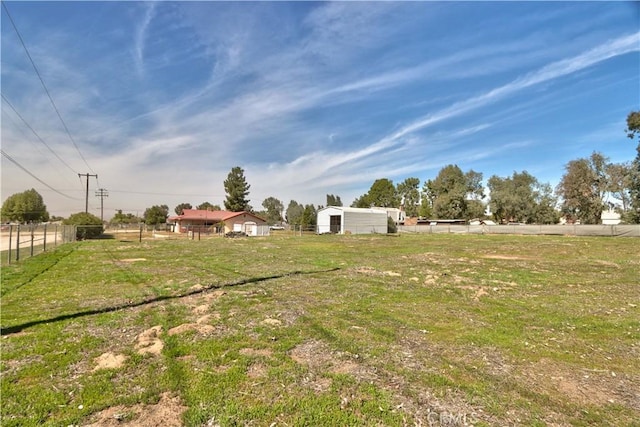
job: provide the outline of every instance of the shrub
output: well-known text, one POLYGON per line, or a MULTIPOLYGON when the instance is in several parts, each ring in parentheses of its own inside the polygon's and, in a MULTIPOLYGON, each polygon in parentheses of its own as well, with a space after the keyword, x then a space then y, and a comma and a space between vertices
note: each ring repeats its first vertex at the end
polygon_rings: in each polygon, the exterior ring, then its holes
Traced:
POLYGON ((63 225, 73 225, 77 226, 76 231, 76 238, 79 240, 96 238, 102 235, 104 228, 101 219, 91 214, 83 212, 73 214, 67 219, 63 221, 63 225))
POLYGON ((388 228, 387 233, 397 233, 397 226, 396 224, 391 217, 388 217, 388 228))

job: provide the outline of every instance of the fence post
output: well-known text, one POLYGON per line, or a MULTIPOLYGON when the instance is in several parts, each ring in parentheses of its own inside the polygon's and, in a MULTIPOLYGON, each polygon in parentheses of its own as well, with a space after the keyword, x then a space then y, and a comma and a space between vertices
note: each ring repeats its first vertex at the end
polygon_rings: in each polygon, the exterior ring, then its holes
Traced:
POLYGON ((20 249, 20 225, 18 225, 17 228, 17 233, 16 252, 16 261, 19 261, 20 253, 19 255, 20 249))
POLYGON ((45 224, 44 227, 44 233, 43 248, 43 252, 46 252, 46 248, 47 234, 47 224, 45 224))
POLYGON ((34 253, 34 226, 32 223, 30 226, 30 239, 31 237, 30 246, 30 256, 33 257, 34 253))
POLYGON ((141 242, 142 238, 143 229, 143 225, 141 224, 140 223, 139 236, 139 242, 141 242))
POLYGON ((12 239, 13 229, 13 225, 9 225, 9 238, 8 257, 8 264, 12 263, 11 262, 11 253, 12 239))
POLYGON ((55 225, 54 238, 54 247, 57 247, 57 241, 58 229, 58 225, 55 225))

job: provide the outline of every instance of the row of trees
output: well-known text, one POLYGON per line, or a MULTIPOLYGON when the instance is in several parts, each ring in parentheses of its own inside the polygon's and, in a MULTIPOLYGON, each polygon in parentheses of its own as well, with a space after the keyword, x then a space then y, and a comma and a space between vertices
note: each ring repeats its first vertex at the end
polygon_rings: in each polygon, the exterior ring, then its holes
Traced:
POLYGON ((368 192, 356 199, 352 207, 396 207, 403 206, 407 216, 418 216, 427 218, 468 219, 484 217, 488 206, 492 218, 500 222, 516 222, 549 224, 558 222, 561 216, 588 224, 598 223, 605 208, 615 206, 628 222, 637 222, 637 209, 633 209, 634 163, 610 163, 607 157, 595 151, 590 157, 570 161, 566 166, 564 175, 555 190, 547 183, 541 183, 527 171, 515 172, 509 177, 490 176, 486 184, 491 196, 489 201, 485 203, 485 189, 482 185, 482 174, 472 170, 464 172, 456 165, 448 165, 442 168, 435 179, 426 181, 419 189, 419 178, 408 178, 394 187, 392 180, 384 178, 376 180, 368 192), (614 204, 610 200, 617 200, 620 204, 614 204))

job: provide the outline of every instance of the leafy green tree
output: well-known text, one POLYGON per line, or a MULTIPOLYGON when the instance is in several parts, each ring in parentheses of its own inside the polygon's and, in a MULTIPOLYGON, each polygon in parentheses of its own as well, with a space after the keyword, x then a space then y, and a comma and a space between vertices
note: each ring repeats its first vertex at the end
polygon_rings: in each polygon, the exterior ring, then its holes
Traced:
POLYGON ((286 213, 286 219, 288 224, 293 225, 299 225, 301 222, 302 216, 304 212, 304 205, 300 204, 294 200, 291 200, 287 208, 286 213))
POLYGON ((622 163, 616 163, 608 164, 606 170, 609 185, 608 190, 612 197, 620 201, 621 203, 621 212, 623 215, 629 212, 631 205, 631 189, 633 185, 633 164, 630 162, 624 162, 622 163))
POLYGON ((631 166, 629 182, 630 212, 626 215, 629 221, 633 223, 640 223, 640 111, 633 111, 628 114, 627 119, 627 136, 632 139, 638 137, 639 141, 636 149, 637 154, 631 166))
POLYGON ((634 139, 636 136, 640 136, 640 111, 633 111, 628 114, 627 119, 627 130, 626 128, 627 135, 630 139, 634 139))
POLYGON ((495 175, 489 178, 487 184, 490 191, 491 197, 489 204, 494 219, 500 222, 514 222, 533 223, 533 216, 535 207, 534 192, 534 187, 537 183, 537 179, 525 171, 521 173, 514 172, 512 177, 502 178, 495 175))
POLYGON ((266 209, 266 219, 268 224, 271 225, 282 222, 282 214, 284 209, 284 205, 281 201, 274 197, 269 197, 262 202, 262 206, 266 209))
POLYGON ((251 211, 252 209, 247 198, 250 186, 246 181, 243 168, 238 167, 233 167, 227 178, 224 182, 224 187, 227 195, 224 204, 226 210, 234 212, 251 211))
POLYGON ((326 197, 326 206, 335 206, 339 207, 343 206, 343 204, 339 196, 331 194, 327 194, 326 197))
POLYGON ((353 203, 352 202, 351 207, 362 208, 370 208, 373 204, 369 201, 368 194, 365 194, 355 199, 353 203))
POLYGON ((49 214, 41 196, 34 188, 20 193, 14 194, 8 197, 3 204, 1 210, 2 222, 13 221, 22 223, 33 222, 45 222, 49 220, 49 214))
POLYGON ((534 214, 534 219, 536 223, 545 224, 555 224, 559 222, 560 218, 560 213, 556 207, 558 202, 558 198, 554 196, 553 189, 549 183, 540 184, 534 193, 535 197, 536 203, 534 214))
POLYGON ((375 206, 376 207, 399 207, 400 203, 400 198, 392 181, 383 177, 382 179, 377 179, 372 185, 367 193, 361 196, 353 202, 352 207, 367 208, 375 206))
POLYGON ((177 205, 174 210, 176 214, 177 215, 181 215, 183 210, 188 209, 192 209, 192 205, 189 203, 181 203, 177 205))
POLYGON ((405 214, 408 217, 413 217, 418 216, 420 197, 419 187, 420 183, 419 178, 415 178, 407 178, 401 183, 397 184, 397 193, 401 199, 404 206, 405 214))
POLYGON ((457 165, 448 165, 441 169, 437 177, 433 180, 428 180, 425 184, 424 196, 428 199, 432 208, 432 213, 436 218, 463 219, 469 219, 480 216, 484 210, 481 201, 484 196, 484 190, 481 184, 482 178, 482 174, 471 170, 465 174, 457 165))
POLYGON ((375 181, 372 185, 368 193, 368 198, 372 205, 370 206, 383 207, 391 207, 398 208, 400 204, 400 198, 392 181, 386 178, 382 178, 375 181))
POLYGON ((315 207, 311 204, 312 205, 305 205, 301 219, 300 224, 302 226, 305 228, 310 228, 316 226, 317 222, 317 212, 315 207))
POLYGON ((114 225, 132 224, 136 224, 142 222, 141 218, 140 218, 130 213, 123 214, 122 210, 117 210, 116 213, 111 220, 110 223, 114 225))
POLYGON ((433 215, 433 202, 436 196, 432 194, 430 188, 431 180, 427 180, 423 185, 421 192, 421 200, 418 213, 420 217, 425 218, 431 218, 433 215))
POLYGON ((150 225, 165 224, 169 213, 169 209, 167 205, 155 205, 146 209, 143 216, 145 224, 150 225))
POLYGON ((570 161, 565 167, 566 171, 556 189, 556 193, 563 199, 562 206, 562 213, 573 219, 577 219, 586 224, 598 224, 601 220, 601 216, 604 206, 604 197, 609 186, 605 172, 608 159, 601 154, 594 151, 590 157, 570 161))
POLYGON ((63 225, 76 225, 76 238, 79 240, 96 238, 102 235, 104 228, 102 220, 96 216, 85 212, 80 212, 71 215, 63 221, 63 225))
POLYGON ((217 211, 221 210, 221 207, 218 205, 211 204, 210 202, 206 201, 196 207, 197 210, 204 210, 217 211))
POLYGON ((499 222, 508 221, 528 223, 555 223, 557 216, 555 206, 557 199, 553 197, 551 187, 547 184, 540 184, 536 178, 524 170, 521 174, 515 171, 511 177, 503 178, 494 175, 488 181, 488 187, 492 196, 489 204, 493 217, 499 222))

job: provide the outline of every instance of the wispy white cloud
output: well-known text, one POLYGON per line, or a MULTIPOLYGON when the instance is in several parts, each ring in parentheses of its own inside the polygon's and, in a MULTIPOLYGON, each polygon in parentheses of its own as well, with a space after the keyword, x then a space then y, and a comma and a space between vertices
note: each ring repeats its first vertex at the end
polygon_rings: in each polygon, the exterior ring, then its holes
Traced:
POLYGON ((633 52, 640 51, 640 32, 607 42, 579 55, 552 63, 532 73, 528 74, 509 83, 482 94, 453 104, 447 108, 428 115, 409 124, 387 137, 388 141, 394 141, 405 135, 425 128, 436 123, 458 116, 498 100, 534 85, 553 80, 586 68, 611 58, 633 52))
POLYGON ((145 48, 149 27, 153 18, 155 13, 156 3, 154 2, 144 3, 145 7, 145 12, 142 20, 139 24, 135 31, 134 48, 134 60, 136 65, 136 69, 140 77, 144 77, 145 73, 145 48))

